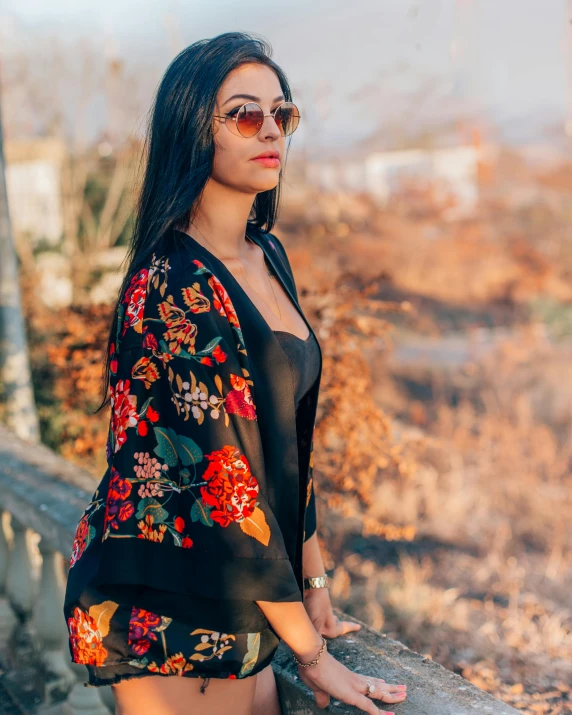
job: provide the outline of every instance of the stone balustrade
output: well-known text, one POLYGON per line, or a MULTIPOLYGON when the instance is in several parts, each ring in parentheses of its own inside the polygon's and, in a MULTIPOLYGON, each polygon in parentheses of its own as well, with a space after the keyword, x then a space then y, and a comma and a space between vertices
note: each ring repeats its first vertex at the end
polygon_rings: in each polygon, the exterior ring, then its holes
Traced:
MULTIPOLYGON (((0 679, 0 698, 3 690, 9 691, 22 712, 43 715, 110 715, 114 710, 110 688, 84 687, 86 667, 71 663, 63 614, 63 601, 67 563, 72 546, 75 527, 96 486, 93 476, 62 458, 47 447, 26 444, 0 425, 0 597, 0 662, 5 673, 0 679)), ((464 679, 366 626, 363 622, 361 631, 328 641, 328 649, 339 660, 355 671, 384 678, 389 682, 402 682, 408 685, 408 701, 390 708, 400 715, 515 715, 517 711, 475 687, 464 679)), ((319 712, 311 692, 298 677, 297 668, 285 644, 281 643, 273 663, 285 715, 312 715, 319 712)), ((332 699, 327 711, 341 715, 363 712, 332 699)), ((338 616, 348 620, 357 620, 337 610, 338 616)))

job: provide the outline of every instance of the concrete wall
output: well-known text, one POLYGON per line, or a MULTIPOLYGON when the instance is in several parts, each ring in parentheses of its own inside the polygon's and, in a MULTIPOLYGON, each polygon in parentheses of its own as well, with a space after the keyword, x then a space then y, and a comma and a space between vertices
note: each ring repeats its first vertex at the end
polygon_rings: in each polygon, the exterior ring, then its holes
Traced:
MULTIPOLYGON (((398 715, 516 715, 517 711, 472 685, 465 679, 380 633, 368 628, 366 624, 338 610, 337 614, 340 618, 361 623, 362 630, 328 641, 328 649, 333 656, 355 672, 384 678, 388 683, 406 683, 408 696, 405 702, 397 705, 382 705, 380 701, 375 701, 382 709, 394 711, 398 715)), ((27 445, 0 425, 0 508, 8 511, 67 557, 71 550, 75 526, 96 485, 92 475, 71 464, 44 446, 27 445)), ((285 715, 311 715, 324 711, 317 708, 312 693, 299 678, 298 669, 287 646, 282 642, 273 662, 285 715)), ((332 699, 326 711, 340 715, 363 712, 332 699)))

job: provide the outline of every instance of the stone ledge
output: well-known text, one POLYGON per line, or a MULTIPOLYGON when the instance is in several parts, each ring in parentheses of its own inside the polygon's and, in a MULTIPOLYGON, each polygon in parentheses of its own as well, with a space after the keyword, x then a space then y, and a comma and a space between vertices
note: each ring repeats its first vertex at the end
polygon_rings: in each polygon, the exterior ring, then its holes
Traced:
POLYGON ((28 446, 29 456, 33 455, 33 459, 25 459, 22 455, 14 454, 13 445, 2 443, 0 434, 0 507, 15 515, 19 522, 37 533, 66 557, 71 554, 76 525, 84 509, 96 488, 96 482, 91 479, 91 490, 87 489, 89 482, 83 487, 78 486, 78 477, 83 470, 76 470, 73 482, 64 471, 58 479, 53 468, 66 462, 61 457, 51 458, 50 469, 44 469, 37 459, 36 446, 28 446))
MULTIPOLYGON (((331 654, 354 671, 383 678, 389 682, 408 684, 408 696, 405 702, 397 705, 385 706, 374 700, 382 709, 394 711, 398 715, 518 715, 518 711, 469 683, 465 679, 380 633, 338 609, 334 609, 340 618, 361 624, 361 631, 327 641, 331 654)), ((64 459, 45 446, 28 444, 20 440, 4 427, 0 426, 0 506, 15 514, 21 523, 37 532, 64 555, 70 554, 76 523, 96 486, 93 476, 64 459)), ((313 715, 324 711, 317 707, 312 693, 300 680, 289 648, 282 642, 272 662, 285 715, 313 715)), ((326 712, 341 715, 357 715, 364 712, 332 698, 326 712)))
MULTIPOLYGON (((353 671, 382 678, 391 683, 403 683, 407 685, 408 696, 405 702, 397 704, 383 704, 377 700, 372 701, 381 709, 392 711, 399 715, 517 715, 518 711, 473 685, 461 676, 411 650, 401 643, 371 629, 363 622, 335 608, 336 615, 342 619, 361 624, 361 630, 328 641, 328 649, 331 654, 353 671)), ((325 710, 317 707, 311 690, 299 679, 297 667, 287 646, 282 641, 272 663, 284 713, 288 715, 315 715, 326 711, 338 715, 356 715, 364 711, 331 698, 329 706, 325 710)))

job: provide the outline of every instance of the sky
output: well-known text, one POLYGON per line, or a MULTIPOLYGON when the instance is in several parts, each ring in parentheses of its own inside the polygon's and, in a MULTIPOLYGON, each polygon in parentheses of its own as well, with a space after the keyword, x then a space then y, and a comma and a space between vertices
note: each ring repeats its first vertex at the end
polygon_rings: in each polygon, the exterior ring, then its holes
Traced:
POLYGON ((307 118, 304 141, 323 146, 344 146, 384 132, 388 122, 394 127, 436 122, 460 110, 481 117, 485 126, 492 126, 510 142, 542 139, 548 125, 563 126, 571 106, 571 26, 568 19, 567 0, 349 0, 294 0, 281 4, 258 0, 139 0, 136 6, 126 0, 0 0, 0 39, 9 39, 10 46, 29 44, 35 37, 52 35, 70 44, 82 37, 124 56, 131 66, 147 67, 149 97, 174 54, 198 39, 231 30, 241 30, 261 35, 272 44, 274 59, 286 70, 297 102, 307 118))

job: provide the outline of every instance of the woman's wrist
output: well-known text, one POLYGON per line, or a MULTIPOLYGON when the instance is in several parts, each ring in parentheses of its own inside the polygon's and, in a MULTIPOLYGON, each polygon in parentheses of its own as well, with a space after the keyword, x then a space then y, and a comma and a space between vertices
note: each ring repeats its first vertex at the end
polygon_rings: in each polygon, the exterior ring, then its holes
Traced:
POLYGON ((316 640, 314 644, 302 650, 290 648, 297 660, 306 663, 315 659, 324 645, 324 639, 316 630, 316 640))
POLYGON ((329 580, 327 574, 323 573, 324 574, 315 574, 309 577, 303 577, 303 583, 304 591, 314 590, 319 589, 328 588, 329 584, 329 580))
POLYGON ((256 601, 272 627, 278 635, 296 656, 300 660, 304 662, 314 659, 323 643, 302 602, 276 602, 256 601))

